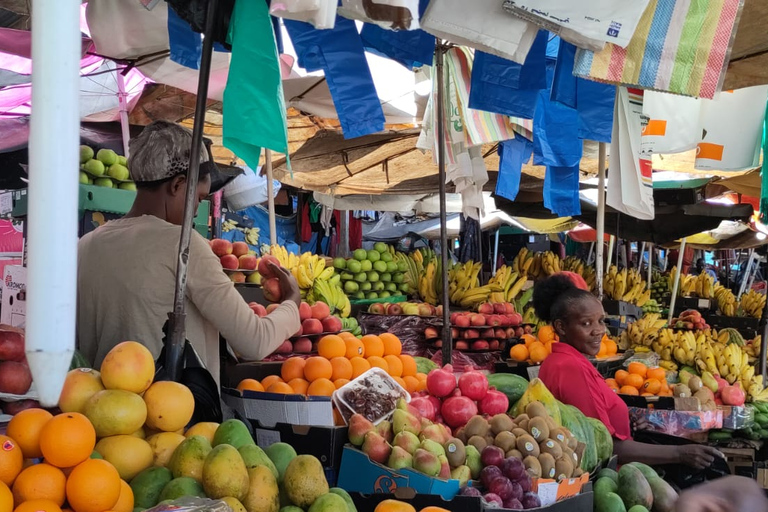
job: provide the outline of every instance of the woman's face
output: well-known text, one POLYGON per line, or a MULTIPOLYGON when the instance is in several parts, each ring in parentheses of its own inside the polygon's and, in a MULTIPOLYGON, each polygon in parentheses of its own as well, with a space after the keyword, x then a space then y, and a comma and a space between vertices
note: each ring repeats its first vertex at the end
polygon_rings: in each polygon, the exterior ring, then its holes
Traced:
POLYGON ((587 297, 573 303, 565 319, 554 321, 554 327, 562 342, 567 343, 585 355, 596 356, 600 349, 600 343, 606 331, 604 320, 605 314, 602 305, 596 298, 587 297))

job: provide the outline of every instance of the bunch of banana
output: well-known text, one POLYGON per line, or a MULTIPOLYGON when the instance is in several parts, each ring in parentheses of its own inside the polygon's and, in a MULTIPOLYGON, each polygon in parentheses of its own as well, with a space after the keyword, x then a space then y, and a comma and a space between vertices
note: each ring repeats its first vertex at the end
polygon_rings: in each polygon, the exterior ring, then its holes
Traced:
POLYGON ((629 272, 626 268, 618 272, 616 265, 612 265, 604 277, 603 286, 604 291, 611 299, 637 303, 641 301, 640 306, 646 302, 650 297, 650 292, 645 289, 645 283, 636 271, 629 272))
POLYGON ((439 298, 435 291, 435 287, 434 282, 436 277, 442 281, 442 276, 437 276, 437 264, 436 260, 432 258, 426 265, 423 272, 420 277, 418 287, 419 295, 423 301, 436 306, 439 302, 439 298))
POLYGON ((747 315, 754 318, 761 318, 764 309, 766 304, 766 295, 761 294, 751 289, 741 296, 740 307, 744 312, 747 315))
POLYGON ((762 375, 754 375, 749 381, 748 385, 745 388, 747 393, 748 401, 755 402, 764 402, 768 401, 768 388, 765 387, 763 380, 762 375))
POLYGON ((694 288, 695 286, 694 292, 698 297, 707 299, 715 297, 715 279, 710 274, 703 270, 695 279, 694 288))
POLYGON ((252 246, 257 246, 259 242, 260 228, 240 228, 238 222, 232 219, 227 219, 222 224, 222 232, 226 233, 234 230, 238 230, 244 233, 246 243, 252 246))
POLYGON ((622 333, 622 337, 626 336, 629 348, 633 348, 641 346, 650 347, 657 343, 660 333, 665 327, 667 322, 657 313, 645 315, 640 319, 630 324, 626 330, 622 333))
POLYGON ((594 267, 589 266, 585 268, 584 272, 582 275, 590 289, 593 293, 596 289, 596 271, 594 267))
POLYGON ((466 309, 475 309, 480 304, 484 302, 488 302, 492 293, 501 291, 501 286, 494 284, 486 284, 486 285, 470 289, 463 294, 458 300, 459 306, 466 309))
POLYGON ((277 258, 281 266, 289 270, 297 266, 299 261, 299 257, 293 253, 289 252, 285 247, 278 245, 270 245, 266 251, 262 247, 262 254, 270 254, 276 258, 277 258))
POLYGON ((229 232, 235 229, 237 229, 237 227, 239 223, 236 221, 232 219, 226 219, 222 224, 221 228, 223 233, 229 232))
POLYGON ((340 316, 344 318, 348 317, 351 312, 351 305, 348 297, 338 283, 334 283, 327 280, 316 279, 312 288, 312 296, 307 297, 308 302, 313 298, 312 302, 321 301, 326 303, 330 308, 332 313, 336 312, 340 316))
POLYGON ((413 258, 416 263, 424 267, 432 260, 436 259, 436 253, 431 248, 422 247, 410 253, 410 257, 413 258))
POLYGON ((512 271, 517 273, 522 276, 528 276, 529 269, 530 269, 533 263, 534 255, 524 246, 515 257, 512 262, 511 267, 512 271))
POLYGON ((659 366, 670 372, 676 372, 679 368, 678 364, 672 361, 661 360, 660 362, 659 360, 659 366))
POLYGON ((568 256, 563 261, 561 266, 563 271, 568 271, 576 273, 583 277, 585 273, 586 266, 582 260, 574 256, 568 256))
MULTIPOLYGON (((718 359, 718 366, 720 375, 731 384, 742 378, 742 372, 751 372, 746 379, 748 382, 754 374, 754 366, 749 365, 747 354, 740 349, 736 344, 729 344, 724 347, 718 359)), ((748 375, 745 373, 745 377, 748 375)))
POLYGON ((739 305, 733 292, 729 289, 724 287, 719 283, 714 286, 713 295, 717 299, 720 312, 723 316, 733 317, 737 316, 739 305))
POLYGON ((278 259, 283 267, 289 270, 296 279, 300 289, 307 290, 312 289, 316 281, 329 281, 334 275, 335 271, 333 267, 326 267, 326 262, 325 258, 310 252, 306 252, 297 257, 294 253, 290 253, 282 246, 274 245, 270 247, 270 253, 278 259))
POLYGON ((761 335, 757 335, 755 339, 745 344, 744 349, 748 354, 750 363, 753 364, 758 360, 761 351, 762 339, 761 335))
POLYGON ((420 277, 424 267, 419 268, 419 264, 412 258, 404 254, 405 253, 396 252, 394 256, 394 260, 399 266, 404 265, 406 269, 403 279, 403 282, 408 284, 412 292, 418 291, 420 277))
POLYGON ((542 253, 541 258, 542 256, 541 268, 543 271, 545 276, 550 276, 561 271, 561 262, 560 257, 556 255, 550 251, 542 253))
POLYGON ((518 280, 514 273, 508 275, 505 269, 504 274, 504 285, 498 279, 480 287, 479 275, 482 268, 482 263, 469 261, 467 263, 454 265, 449 271, 449 290, 451 303, 459 305, 463 308, 472 309, 481 303, 491 300, 491 294, 496 294, 495 299, 502 299, 497 302, 506 302, 506 292, 511 290, 512 282, 509 289, 505 291, 506 284, 513 277, 518 280))
POLYGON ((673 358, 680 364, 690 366, 694 366, 697 350, 697 341, 692 331, 685 330, 687 331, 678 331, 676 334, 676 339, 674 348, 672 351, 673 358))
POLYGON ((526 275, 521 275, 511 267, 505 265, 497 270, 497 274, 490 279, 489 284, 496 284, 502 287, 502 291, 493 293, 491 297, 491 302, 513 302, 521 291, 524 285, 528 280, 526 275))
POLYGON ((678 287, 678 296, 689 297, 697 293, 698 276, 690 275, 680 275, 680 281, 678 287))

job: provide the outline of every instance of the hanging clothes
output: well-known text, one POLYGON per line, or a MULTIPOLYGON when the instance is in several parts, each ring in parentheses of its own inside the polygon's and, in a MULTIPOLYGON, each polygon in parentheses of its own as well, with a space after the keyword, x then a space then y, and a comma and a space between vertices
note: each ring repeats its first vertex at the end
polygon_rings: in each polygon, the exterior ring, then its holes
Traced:
MULTIPOLYGON (((362 221, 357 217, 353 215, 349 215, 349 219, 348 223, 349 233, 348 237, 349 243, 349 250, 353 251, 362 247, 362 221)), ((335 237, 335 244, 337 248, 340 244, 341 236, 340 228, 341 224, 341 212, 335 209, 334 213, 335 223, 337 227, 335 237)))
POLYGON ((323 70, 328 84, 345 138, 353 138, 379 132, 384 129, 385 119, 381 105, 365 55, 363 44, 354 21, 345 18, 337 17, 335 27, 330 30, 315 30, 310 24, 287 20, 284 23, 297 53, 299 65, 309 71, 323 70))

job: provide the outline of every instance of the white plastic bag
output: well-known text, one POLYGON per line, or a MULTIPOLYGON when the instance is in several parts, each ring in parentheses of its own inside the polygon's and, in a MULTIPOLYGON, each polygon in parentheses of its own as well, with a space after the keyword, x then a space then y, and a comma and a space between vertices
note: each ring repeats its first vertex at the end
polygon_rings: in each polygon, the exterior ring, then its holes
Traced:
POLYGON ((385 29, 398 30, 415 30, 420 28, 419 21, 419 0, 343 0, 338 8, 338 14, 345 17, 378 25, 385 29))
POLYGON ((610 151, 608 181, 606 197, 606 204, 618 211, 639 219, 651 220, 655 217, 652 176, 652 165, 650 154, 643 152, 641 141, 643 118, 643 90, 629 89, 619 86, 614 113, 614 121, 610 151))
POLYGON ((699 129, 702 103, 701 99, 660 92, 646 90, 644 94, 643 107, 643 112, 648 119, 648 124, 643 128, 642 140, 643 150, 659 154, 668 154, 684 152, 695 148, 701 137, 701 133, 699 129))
POLYGON ((705 170, 737 171, 757 167, 759 163, 763 122, 768 94, 768 86, 757 86, 733 91, 723 91, 712 100, 706 100, 702 102, 701 122, 700 127, 701 140, 697 147, 696 169, 705 170))
POLYGON ((277 17, 310 23, 317 29, 333 29, 335 24, 337 0, 274 0, 270 6, 270 14, 277 17))

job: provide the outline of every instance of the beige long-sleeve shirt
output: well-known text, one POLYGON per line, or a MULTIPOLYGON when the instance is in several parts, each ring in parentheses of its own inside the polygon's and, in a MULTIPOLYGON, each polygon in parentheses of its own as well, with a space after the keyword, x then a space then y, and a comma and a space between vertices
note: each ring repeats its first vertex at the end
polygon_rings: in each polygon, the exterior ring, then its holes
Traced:
MULTIPOLYGON (((162 348, 163 328, 173 305, 180 227, 153 216, 113 220, 81 238, 78 249, 78 341, 80 351, 97 369, 110 349, 120 342, 128 340, 142 342, 157 359, 162 348)), ((297 332, 301 326, 296 303, 286 301, 267 317, 259 318, 251 310, 222 270, 219 261, 203 237, 194 231, 191 238, 186 295, 186 335, 217 382, 220 378, 219 333, 223 335, 232 348, 244 359, 259 360, 273 352, 283 341, 297 332)))

